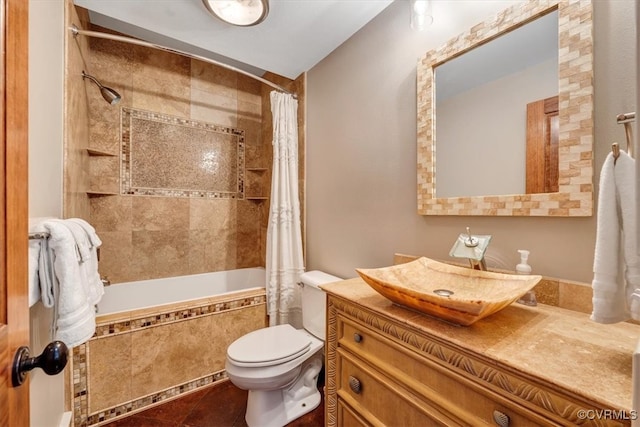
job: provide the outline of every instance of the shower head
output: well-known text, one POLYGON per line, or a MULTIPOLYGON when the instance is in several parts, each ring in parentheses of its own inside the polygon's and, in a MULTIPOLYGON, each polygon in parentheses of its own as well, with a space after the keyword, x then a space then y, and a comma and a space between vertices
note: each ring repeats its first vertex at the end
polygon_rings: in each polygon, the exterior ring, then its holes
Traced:
POLYGON ((111 105, 113 105, 119 102, 121 98, 120 94, 114 90, 108 87, 104 86, 94 77, 85 73, 85 71, 82 72, 83 79, 87 78, 94 82, 100 89, 101 94, 104 99, 111 105))

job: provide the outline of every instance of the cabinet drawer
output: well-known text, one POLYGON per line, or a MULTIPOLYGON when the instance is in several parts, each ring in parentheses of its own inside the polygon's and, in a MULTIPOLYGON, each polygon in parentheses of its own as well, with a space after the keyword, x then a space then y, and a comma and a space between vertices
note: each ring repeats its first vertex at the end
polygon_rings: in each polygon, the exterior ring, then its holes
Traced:
MULTIPOLYGON (((373 332, 349 319, 338 316, 338 350, 341 355, 351 355, 349 365, 350 370, 367 366, 398 384, 403 389, 431 408, 428 412, 436 411, 442 418, 451 420, 448 425, 496 425, 494 419, 494 411, 507 415, 510 420, 510 426, 556 426, 551 420, 485 388, 472 379, 452 371, 428 358, 404 347, 400 344, 373 332)), ((378 405, 394 407, 396 403, 387 403, 386 398, 378 401, 378 405)), ((343 368, 338 370, 341 376, 350 375, 343 368)), ((348 379, 342 378, 339 382, 341 389, 348 379)), ((367 402, 367 405, 375 405, 375 402, 367 402)))
POLYGON ((371 425, 364 420, 351 409, 340 397, 337 401, 337 422, 338 426, 343 427, 367 427, 371 425))
POLYGON ((408 392, 398 384, 347 352, 338 350, 337 359, 337 391, 338 397, 346 402, 364 419, 372 425, 381 426, 399 425, 408 426, 454 426, 455 422, 441 415, 436 408, 429 405, 418 397, 408 392))

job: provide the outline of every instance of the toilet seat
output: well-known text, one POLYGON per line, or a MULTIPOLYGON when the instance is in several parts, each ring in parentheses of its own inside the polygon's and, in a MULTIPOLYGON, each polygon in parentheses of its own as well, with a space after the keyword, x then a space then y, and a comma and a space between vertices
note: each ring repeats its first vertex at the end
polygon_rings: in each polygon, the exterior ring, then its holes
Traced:
POLYGON ((308 335, 294 328, 288 324, 284 324, 257 330, 249 333, 234 341, 227 349, 227 358, 235 365, 241 367, 263 367, 281 364, 299 357, 308 352, 311 345, 311 341, 308 335))

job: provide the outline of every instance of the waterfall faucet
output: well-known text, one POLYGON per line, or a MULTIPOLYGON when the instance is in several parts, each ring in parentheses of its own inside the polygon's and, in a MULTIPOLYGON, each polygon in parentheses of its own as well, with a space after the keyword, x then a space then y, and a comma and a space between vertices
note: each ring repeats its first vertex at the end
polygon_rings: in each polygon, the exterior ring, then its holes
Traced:
POLYGON ((491 235, 472 235, 469 227, 466 227, 466 233, 461 233, 456 240, 449 254, 451 256, 457 258, 467 258, 470 263, 470 267, 473 269, 486 271, 487 269, 484 255, 491 239, 491 235))

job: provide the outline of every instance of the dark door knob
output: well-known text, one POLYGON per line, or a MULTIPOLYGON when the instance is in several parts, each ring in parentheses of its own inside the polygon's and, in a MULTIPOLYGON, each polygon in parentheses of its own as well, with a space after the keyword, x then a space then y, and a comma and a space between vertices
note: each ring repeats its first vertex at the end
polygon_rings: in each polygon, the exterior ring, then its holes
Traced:
POLYGON ((14 387, 21 385, 24 381, 28 372, 36 367, 41 368, 47 375, 55 375, 61 372, 67 364, 68 348, 62 341, 53 341, 47 345, 41 354, 36 357, 30 358, 30 351, 28 347, 24 346, 18 349, 14 358, 12 369, 12 383, 14 387))

